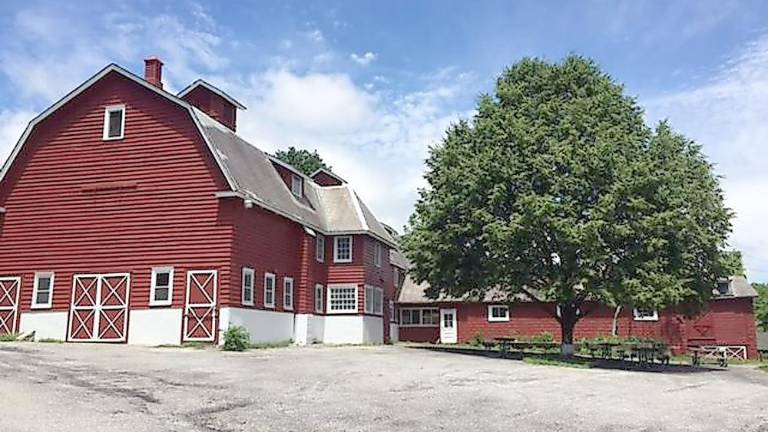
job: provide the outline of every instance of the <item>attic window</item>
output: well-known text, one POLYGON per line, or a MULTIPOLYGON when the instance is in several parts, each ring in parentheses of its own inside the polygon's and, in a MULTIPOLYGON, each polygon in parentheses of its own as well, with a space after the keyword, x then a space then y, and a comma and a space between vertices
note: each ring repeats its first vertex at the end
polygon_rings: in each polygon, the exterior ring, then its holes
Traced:
POLYGON ((105 107, 103 131, 103 141, 124 139, 125 115, 125 105, 118 105, 114 106, 105 107))
POLYGON ((302 198, 303 194, 303 182, 301 177, 295 174, 292 174, 291 185, 291 193, 298 198, 302 198))
POLYGON ((727 281, 719 281, 717 285, 717 293, 722 296, 727 296, 732 294, 730 286, 730 282, 726 280, 727 281))

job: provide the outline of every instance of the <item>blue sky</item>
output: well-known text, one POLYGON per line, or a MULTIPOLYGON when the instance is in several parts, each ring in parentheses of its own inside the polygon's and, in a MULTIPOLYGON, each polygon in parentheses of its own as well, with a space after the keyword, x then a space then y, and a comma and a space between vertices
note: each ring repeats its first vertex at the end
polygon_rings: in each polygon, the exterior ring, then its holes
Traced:
POLYGON ((401 228, 412 210, 428 146, 438 141, 449 122, 471 116, 478 95, 489 90, 501 69, 527 55, 556 60, 571 52, 592 57, 646 107, 648 122, 668 117, 674 127, 701 143, 723 179, 728 204, 736 213, 731 244, 743 250, 751 279, 768 281, 768 230, 763 227, 768 218, 768 176, 761 158, 768 154, 768 3, 716 1, 562 1, 406 1, 242 2, 24 2, 0 2, 0 159, 6 156, 30 118, 111 61, 141 73, 145 56, 158 55, 165 63, 164 77, 166 88, 177 91, 200 76, 223 88, 247 106, 239 121, 241 135, 268 152, 291 145, 319 150, 339 174, 350 181, 381 220, 401 228))

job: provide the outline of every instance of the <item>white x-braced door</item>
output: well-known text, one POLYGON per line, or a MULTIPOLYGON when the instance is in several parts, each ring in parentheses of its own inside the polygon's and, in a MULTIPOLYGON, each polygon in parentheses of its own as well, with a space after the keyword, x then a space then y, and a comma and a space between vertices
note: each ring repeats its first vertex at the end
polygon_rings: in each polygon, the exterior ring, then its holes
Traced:
POLYGON ((0 334, 11 334, 16 332, 16 327, 17 321, 21 279, 18 277, 0 277, 0 334))
POLYGON ((95 342, 121 342, 126 341, 128 305, 130 290, 130 275, 123 273, 107 274, 73 275, 72 301, 70 312, 68 340, 72 341, 95 342))
POLYGON ((216 328, 217 270, 200 270, 198 271, 188 271, 187 277, 186 304, 184 314, 184 341, 214 341, 216 328))

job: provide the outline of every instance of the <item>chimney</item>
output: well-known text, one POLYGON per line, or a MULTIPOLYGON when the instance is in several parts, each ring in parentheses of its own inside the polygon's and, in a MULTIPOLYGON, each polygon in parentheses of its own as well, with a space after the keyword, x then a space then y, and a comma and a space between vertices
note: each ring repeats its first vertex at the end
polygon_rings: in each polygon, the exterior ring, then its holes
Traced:
POLYGON ((145 60, 145 80, 151 84, 159 88, 163 89, 162 78, 162 70, 163 62, 155 56, 151 56, 145 60))

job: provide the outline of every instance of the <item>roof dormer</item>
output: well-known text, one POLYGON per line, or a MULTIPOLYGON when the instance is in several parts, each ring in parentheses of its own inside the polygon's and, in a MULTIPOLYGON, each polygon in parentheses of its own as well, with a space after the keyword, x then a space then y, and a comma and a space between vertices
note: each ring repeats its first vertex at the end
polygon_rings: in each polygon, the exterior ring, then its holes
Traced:
POLYGON ((223 91, 210 84, 203 80, 199 79, 180 92, 177 96, 203 111, 211 117, 227 127, 233 131, 236 131, 236 118, 238 109, 244 110, 247 108, 223 91))
POLYGON ((310 175, 310 176, 316 183, 322 186, 339 186, 347 182, 340 177, 329 170, 324 168, 320 168, 310 175))

